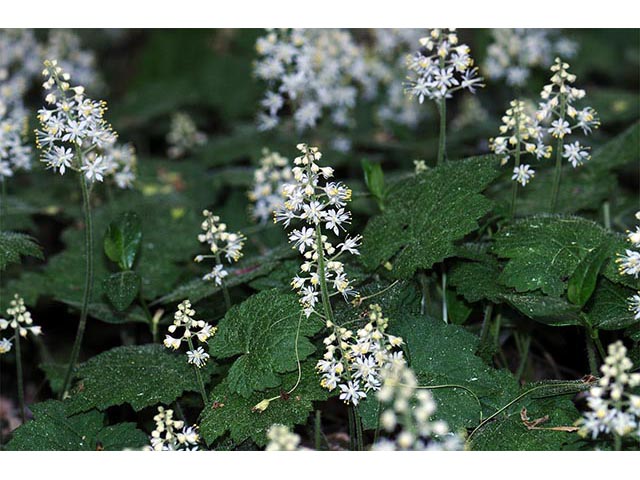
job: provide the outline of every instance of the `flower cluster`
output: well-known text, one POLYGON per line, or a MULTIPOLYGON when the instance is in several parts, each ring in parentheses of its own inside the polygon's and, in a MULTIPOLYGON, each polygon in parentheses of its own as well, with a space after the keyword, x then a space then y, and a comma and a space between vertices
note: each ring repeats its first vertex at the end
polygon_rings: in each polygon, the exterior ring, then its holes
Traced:
MULTIPOLYGON (((38 115, 41 127, 36 133, 36 144, 42 152, 41 160, 49 167, 63 175, 68 168, 80 172, 91 182, 104 181, 105 176, 114 176, 119 186, 130 186, 134 175, 135 155, 127 155, 115 145, 118 136, 104 118, 106 104, 102 101, 95 101, 85 96, 83 86, 72 87, 70 83, 70 75, 61 68, 56 60, 45 60, 43 74, 47 79, 42 86, 49 92, 44 100, 51 106, 40 109, 38 115)), ((130 147, 124 147, 130 152, 130 147)))
POLYGON ((269 441, 266 447, 265 451, 293 451, 298 450, 300 442, 300 436, 290 431, 290 430, 287 426, 279 424, 273 424, 267 432, 267 437, 269 441))
POLYGON ((428 37, 419 39, 423 49, 407 58, 407 65, 410 75, 406 92, 417 99, 422 104, 425 98, 438 101, 451 97, 454 92, 465 89, 475 94, 476 88, 484 86, 482 77, 478 77, 478 68, 473 66, 474 62, 470 54, 470 48, 465 44, 458 44, 458 37, 454 29, 433 29, 428 37))
MULTIPOLYGON (((624 254, 620 254, 616 260, 619 265, 619 271, 621 275, 630 275, 637 279, 640 274, 640 251, 638 250, 626 249, 624 254)), ((628 298, 629 309, 634 315, 634 319, 636 320, 640 319, 640 291, 638 293, 628 298)), ((634 231, 627 231, 627 240, 636 248, 640 247, 640 226, 637 225, 634 231)), ((636 219, 640 221, 640 210, 635 215, 636 219)))
MULTIPOLYGON (((573 103, 585 97, 585 91, 572 86, 577 76, 568 72, 569 64, 557 58, 551 68, 552 75, 550 84, 544 86, 541 95, 543 102, 539 103, 539 108, 536 114, 537 121, 551 121, 548 131, 553 137, 562 141, 579 127, 586 136, 591 133, 593 128, 597 128, 600 124, 594 109, 589 106, 577 111, 573 103)), ((574 168, 581 165, 591 157, 586 148, 576 141, 565 145, 562 155, 574 168)))
POLYGON ((565 58, 570 58, 575 55, 577 48, 577 43, 560 36, 557 32, 547 29, 502 28, 497 28, 492 30, 493 41, 487 49, 487 57, 482 71, 490 78, 496 80, 504 78, 508 85, 516 87, 523 87, 530 76, 532 69, 548 65, 555 54, 565 58))
POLYGON ((580 427, 579 434, 585 437, 590 435, 592 439, 596 439, 602 434, 613 434, 619 437, 631 436, 640 440, 640 395, 631 393, 633 389, 640 387, 640 373, 631 373, 633 365, 631 361, 627 356, 627 350, 619 340, 608 347, 608 355, 605 359, 605 363, 601 367, 602 376, 599 380, 598 384, 589 391, 587 402, 590 410, 577 423, 580 427))
POLYGON ((205 218, 201 225, 202 230, 206 233, 198 234, 198 240, 202 243, 207 243, 210 248, 211 254, 205 255, 199 255, 195 257, 194 261, 199 263, 208 258, 214 259, 216 263, 210 273, 204 275, 203 280, 208 281, 213 280, 217 285, 221 286, 228 273, 224 268, 222 261, 221 254, 224 254, 224 257, 229 263, 238 261, 242 256, 242 249, 246 238, 241 232, 233 233, 227 232, 227 225, 220 222, 220 217, 213 215, 209 210, 203 210, 203 214, 205 218))
POLYGON ((189 349, 187 352, 188 363, 200 368, 206 365, 209 355, 201 346, 194 348, 192 337, 196 337, 198 341, 206 345, 209 338, 214 336, 218 327, 213 327, 204 321, 194 319, 195 310, 191 308, 190 300, 186 300, 178 305, 178 309, 174 315, 174 323, 168 327, 169 333, 174 334, 178 328, 185 328, 182 336, 174 337, 168 334, 166 335, 163 343, 166 348, 179 349, 183 341, 187 342, 189 349))
POLYGON ((198 445, 200 438, 196 426, 185 427, 183 420, 175 420, 173 417, 173 410, 158 406, 158 412, 154 417, 156 428, 152 431, 150 439, 150 446, 145 450, 156 451, 191 451, 198 450, 198 445))
POLYGON ((296 126, 299 131, 315 127, 325 112, 331 112, 331 123, 344 127, 350 122, 350 112, 354 106, 360 89, 370 95, 375 89, 376 80, 369 73, 363 49, 356 44, 348 31, 337 29, 272 29, 257 40, 256 47, 259 57, 254 69, 256 76, 267 83, 267 91, 261 103, 264 110, 259 116, 259 129, 268 131, 279 124, 279 118, 286 105, 290 108, 296 126))
POLYGON ((42 334, 41 327, 33 324, 33 320, 31 314, 26 307, 23 299, 16 293, 8 306, 6 313, 9 319, 0 318, 0 330, 13 329, 13 335, 9 338, 2 338, 0 341, 0 355, 10 351, 12 347, 12 339, 16 333, 22 337, 26 337, 28 333, 38 336, 42 334))
POLYGON ((263 224, 273 217, 274 212, 283 204, 281 192, 282 187, 285 183, 290 182, 292 178, 292 174, 288 159, 276 152, 271 152, 267 149, 263 149, 260 165, 254 172, 254 182, 252 188, 248 194, 249 200, 254 203, 252 214, 253 218, 263 224))
POLYGON ((26 132, 28 123, 27 113, 22 105, 20 96, 13 97, 9 91, 12 87, 5 85, 0 77, 0 181, 4 181, 5 178, 13 176, 15 171, 22 170, 27 171, 31 169, 31 157, 32 149, 25 141, 26 132))
POLYGON ((79 36, 69 29, 51 29, 49 33, 48 42, 41 47, 41 54, 40 58, 47 59, 57 58, 60 66, 64 71, 69 72, 78 83, 94 90, 101 89, 103 84, 96 67, 96 58, 94 53, 90 50, 83 49, 81 43, 79 36))
POLYGON ((170 130, 166 138, 169 147, 167 153, 170 158, 180 158, 192 152, 197 148, 205 144, 207 140, 206 134, 198 130, 196 125, 192 118, 187 113, 179 112, 173 115, 171 121, 170 130))
POLYGON ((297 147, 302 154, 294 159, 293 182, 286 184, 281 188, 286 200, 275 213, 275 222, 282 222, 286 229, 293 220, 300 220, 305 224, 299 229, 294 229, 289 235, 289 241, 306 258, 301 267, 301 273, 292 280, 292 287, 298 291, 306 316, 310 316, 319 300, 320 291, 330 284, 336 292, 342 294, 345 299, 356 294, 344 270, 344 264, 338 259, 344 252, 359 255, 358 247, 362 236, 351 237, 346 234, 343 242, 334 247, 325 233, 332 232, 338 239, 346 231, 344 225, 351 222, 351 213, 345 209, 347 203, 351 198, 351 190, 339 182, 328 181, 333 175, 333 169, 329 167, 320 167, 317 163, 322 156, 317 147, 311 147, 301 143, 297 147))
POLYGON ((377 116, 383 124, 396 124, 414 128, 429 114, 428 110, 420 107, 415 101, 404 93, 403 83, 397 80, 405 77, 406 68, 406 57, 425 34, 425 29, 395 28, 381 28, 373 30, 373 38, 368 51, 368 64, 371 76, 377 78, 382 98, 381 103, 377 109, 377 116))
POLYGON ((429 390, 419 390, 417 379, 413 371, 403 362, 395 362, 390 368, 383 370, 383 384, 377 395, 379 401, 383 404, 384 408, 380 416, 380 425, 390 435, 395 433, 394 439, 383 438, 373 445, 372 450, 461 450, 463 445, 462 438, 458 435, 450 432, 447 423, 443 421, 431 421, 437 406, 429 390))
POLYGON ((337 387, 341 390, 340 399, 347 403, 358 404, 361 399, 366 397, 367 392, 371 390, 377 391, 381 386, 383 370, 389 368, 397 363, 404 363, 403 352, 396 349, 403 344, 402 338, 387 334, 388 318, 384 317, 380 305, 371 305, 367 313, 368 322, 354 334, 352 330, 335 325, 327 320, 327 327, 333 330, 331 334, 324 339, 326 350, 323 359, 319 360, 316 367, 322 376, 321 386, 331 391, 337 387))
POLYGON ((535 171, 528 164, 520 165, 519 160, 521 154, 532 154, 538 159, 547 158, 551 156, 552 147, 545 145, 543 140, 544 134, 543 129, 534 117, 527 113, 526 104, 518 99, 510 102, 510 107, 502 118, 503 123, 499 128, 501 136, 490 139, 489 144, 490 150, 496 154, 502 156, 501 164, 505 165, 509 160, 511 155, 515 155, 517 161, 514 167, 512 179, 525 186, 534 175, 535 171))

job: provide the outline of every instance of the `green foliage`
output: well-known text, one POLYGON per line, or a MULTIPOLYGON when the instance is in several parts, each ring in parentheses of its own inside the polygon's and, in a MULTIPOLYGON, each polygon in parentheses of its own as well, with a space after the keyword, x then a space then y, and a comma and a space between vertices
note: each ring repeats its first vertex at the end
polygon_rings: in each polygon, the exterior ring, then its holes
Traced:
POLYGON ((0 271, 4 270, 9 263, 20 263, 20 256, 32 256, 40 259, 44 258, 40 247, 33 238, 25 234, 8 231, 0 231, 0 271))
POLYGON ((96 408, 103 410, 113 405, 130 404, 134 410, 140 410, 145 407, 160 403, 169 404, 187 391, 196 391, 198 387, 192 366, 187 363, 186 354, 169 351, 161 345, 150 344, 146 345, 117 347, 92 358, 78 368, 76 373, 77 381, 68 403, 67 411, 74 413, 96 408))
POLYGON ((111 261, 118 264, 121 270, 129 270, 132 268, 142 240, 142 230, 141 221, 138 215, 134 212, 125 212, 116 220, 110 223, 106 231, 104 238, 104 252, 111 261))
POLYGON ((148 438, 145 433, 137 429, 135 423, 122 423, 111 426, 105 426, 105 415, 95 410, 75 415, 71 415, 64 402, 49 400, 31 406, 35 419, 24 424, 15 431, 12 439, 7 445, 7 450, 45 451, 49 450, 68 451, 80 451, 139 449, 148 443, 148 438))
POLYGON ((227 378, 215 387, 208 396, 212 404, 205 409, 200 422, 200 432, 209 446, 227 432, 236 445, 250 438, 260 446, 266 445, 266 431, 275 423, 286 425, 292 427, 297 424, 306 423, 309 414, 314 408, 314 402, 328 399, 329 393, 319 385, 319 378, 314 369, 314 361, 301 364, 301 375, 298 384, 298 372, 278 376, 281 387, 251 394, 248 398, 238 395, 227 378), (274 397, 278 397, 270 402, 268 407, 262 412, 252 410, 260 401, 274 397), (285 393, 296 386, 290 394, 285 393))
POLYGON ((528 292, 540 290, 545 294, 558 297, 566 290, 568 280, 583 259, 593 250, 599 247, 607 236, 606 231, 595 223, 579 217, 539 215, 521 220, 511 225, 496 235, 492 250, 497 256, 509 259, 500 276, 500 282, 514 288, 519 292, 528 292))
POLYGON ((459 161, 453 161, 390 186, 385 212, 371 219, 363 233, 362 262, 368 269, 373 269, 390 260, 392 265, 391 273, 396 277, 408 278, 418 269, 426 269, 454 254, 454 242, 478 228, 477 221, 491 209, 491 202, 480 193, 499 175, 496 156, 482 156, 459 161))
POLYGON ((105 294, 117 311, 123 311, 127 309, 136 298, 140 289, 141 280, 137 273, 130 271, 117 272, 112 274, 103 281, 103 287, 105 294))
POLYGON ((365 184, 382 209, 384 207, 385 193, 384 174, 381 165, 378 163, 373 163, 365 159, 361 162, 364 173, 365 184))
POLYGON ((281 292, 275 289, 258 293, 239 305, 232 307, 219 324, 219 331, 210 343, 210 354, 217 359, 238 356, 229 370, 227 381, 230 390, 246 398, 254 392, 277 387, 282 383, 279 374, 297 369, 298 360, 303 360, 315 351, 315 347, 307 338, 318 332, 323 325, 315 315, 306 319, 295 295, 281 292))
POLYGON ((579 263, 570 277, 568 284, 567 295, 570 302, 579 306, 583 306, 590 298, 595 288, 598 275, 604 263, 607 259, 610 253, 610 245, 606 240, 598 247, 589 252, 579 263))
POLYGON ((633 315, 629 310, 627 306, 627 299, 635 293, 633 290, 620 285, 616 285, 605 278, 601 278, 586 311, 586 315, 590 325, 595 328, 605 330, 616 330, 626 328, 639 323, 639 320, 635 320, 633 315))
POLYGON ((571 427, 580 414, 573 404, 569 395, 565 395, 539 399, 527 398, 519 403, 507 413, 500 415, 482 427, 474 434, 469 443, 469 448, 473 450, 493 451, 498 450, 561 450, 566 445, 576 440, 577 434, 573 432, 538 429, 528 429, 521 418, 521 409, 526 408, 527 415, 532 421, 548 415, 548 420, 540 424, 540 428, 565 427, 571 427))

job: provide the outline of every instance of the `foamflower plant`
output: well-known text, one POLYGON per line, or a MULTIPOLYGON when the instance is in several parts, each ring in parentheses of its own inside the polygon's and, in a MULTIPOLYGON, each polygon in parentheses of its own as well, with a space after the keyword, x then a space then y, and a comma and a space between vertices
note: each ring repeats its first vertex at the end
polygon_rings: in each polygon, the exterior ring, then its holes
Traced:
POLYGON ((30 334, 34 336, 38 336, 42 334, 41 327, 34 324, 31 314, 27 309, 23 298, 15 294, 6 311, 7 318, 0 318, 0 331, 6 330, 14 333, 8 338, 3 337, 0 341, 0 355, 9 353, 15 341, 16 371, 19 406, 23 424, 26 420, 24 396, 23 375, 21 348, 21 337, 25 338, 30 334))

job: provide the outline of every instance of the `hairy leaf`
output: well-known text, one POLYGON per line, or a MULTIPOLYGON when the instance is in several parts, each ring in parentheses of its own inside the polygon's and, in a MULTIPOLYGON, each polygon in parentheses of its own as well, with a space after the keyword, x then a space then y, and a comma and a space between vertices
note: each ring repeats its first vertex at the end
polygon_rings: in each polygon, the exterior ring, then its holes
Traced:
POLYGON ((558 297, 566 290, 568 280, 582 260, 593 250, 600 246, 607 234, 603 228, 588 220, 578 217, 541 215, 521 220, 508 227, 496 236, 493 251, 497 256, 509 259, 500 276, 501 283, 514 288, 519 292, 527 292, 539 290, 546 294, 558 297))
POLYGON ((136 410, 160 403, 169 404, 187 391, 194 391, 198 389, 193 367, 187 363, 186 355, 178 352, 172 352, 157 344, 117 347, 93 357, 78 368, 76 375, 78 379, 76 387, 72 392, 67 408, 71 412, 80 412, 95 408, 102 410, 112 406, 128 403, 136 410))
POLYGON ((628 298, 633 295, 635 291, 620 285, 616 285, 605 278, 601 278, 588 305, 587 313, 587 318, 589 322, 594 328, 606 330, 614 330, 626 328, 639 323, 639 320, 634 319, 634 314, 628 309, 628 298))
POLYGON ((492 202, 480 194, 499 174, 496 157, 492 156, 482 156, 459 161, 454 161, 393 185, 388 195, 384 213, 371 219, 364 231, 361 260, 367 268, 373 269, 388 261, 392 264, 391 273, 397 277, 408 278, 419 268, 429 268, 434 264, 454 254, 454 242, 478 228, 477 220, 490 210, 492 202))
POLYGON ((111 426, 105 426, 105 414, 94 410, 76 415, 71 415, 64 402, 49 400, 31 406, 35 419, 24 424, 15 431, 12 439, 6 447, 10 450, 36 450, 41 451, 54 450, 58 451, 99 450, 122 450, 126 448, 138 449, 148 443, 148 438, 145 433, 137 429, 135 423, 123 423, 111 426))
POLYGON ((8 231, 0 231, 0 271, 5 269, 9 263, 20 263, 20 256, 32 256, 41 259, 43 258, 41 247, 37 244, 33 238, 25 234, 8 231))
POLYGON ((255 392, 247 398, 238 395, 227 379, 215 387, 209 395, 211 405, 207 406, 201 418, 200 431, 205 440, 209 445, 228 431, 236 445, 250 438, 261 447, 266 444, 266 432, 275 423, 286 425, 292 427, 296 424, 304 424, 313 408, 313 402, 327 399, 329 395, 328 391, 320 387, 319 378, 314 369, 314 362, 305 362, 301 367, 300 383, 290 394, 282 395, 282 391, 288 391, 298 383, 298 372, 283 375, 280 379, 281 389, 272 389, 265 392, 255 392), (280 396, 270 402, 268 407, 262 412, 251 410, 262 400, 280 396))
POLYGON ((133 271, 124 271, 114 273, 104 279, 103 286, 105 294, 117 311, 121 312, 127 309, 136 298, 140 289, 141 280, 137 273, 133 271))
POLYGON ((276 289, 257 293, 241 304, 230 309, 220 323, 218 332, 210 343, 210 354, 217 358, 238 357, 230 368, 227 379, 230 390, 247 398, 253 392, 279 386, 281 381, 279 373, 291 371, 297 367, 297 358, 302 361, 316 349, 307 338, 318 332, 323 325, 316 316, 306 318, 303 313, 295 295, 281 292, 276 289))

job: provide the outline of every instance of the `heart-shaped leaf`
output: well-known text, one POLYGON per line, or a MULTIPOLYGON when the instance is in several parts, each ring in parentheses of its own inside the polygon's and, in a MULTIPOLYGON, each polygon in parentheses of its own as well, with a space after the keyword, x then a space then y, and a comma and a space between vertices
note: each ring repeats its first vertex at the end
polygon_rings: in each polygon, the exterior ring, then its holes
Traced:
POLYGON ((140 288, 141 280, 137 273, 131 271, 115 272, 105 279, 103 283, 103 289, 107 297, 115 308, 119 311, 122 311, 129 307, 138 294, 140 288))

